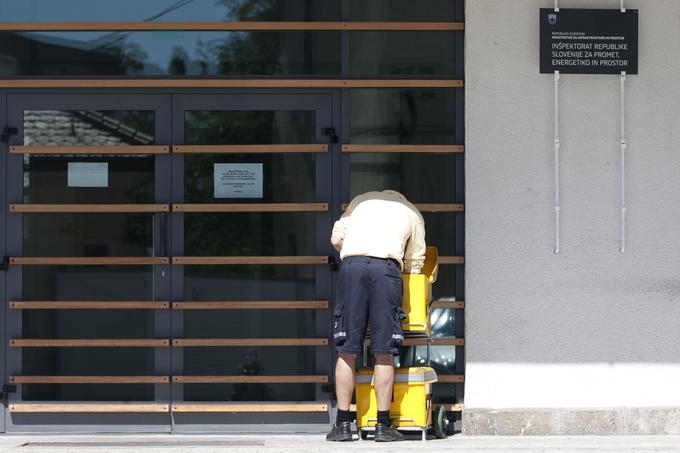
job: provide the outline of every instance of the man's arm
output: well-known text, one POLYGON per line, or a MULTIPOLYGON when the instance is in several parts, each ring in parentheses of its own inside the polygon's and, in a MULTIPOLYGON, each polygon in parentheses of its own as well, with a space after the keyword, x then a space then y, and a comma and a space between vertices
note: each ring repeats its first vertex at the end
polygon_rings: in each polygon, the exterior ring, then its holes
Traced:
POLYGON ((412 228, 412 232, 405 249, 403 263, 404 266, 403 273, 420 273, 424 265, 426 248, 424 222, 417 222, 412 228))
POLYGON ((332 245, 338 253, 340 253, 344 242, 345 235, 347 231, 348 227, 348 217, 345 212, 339 220, 335 222, 334 226, 332 231, 331 240, 330 239, 332 245))

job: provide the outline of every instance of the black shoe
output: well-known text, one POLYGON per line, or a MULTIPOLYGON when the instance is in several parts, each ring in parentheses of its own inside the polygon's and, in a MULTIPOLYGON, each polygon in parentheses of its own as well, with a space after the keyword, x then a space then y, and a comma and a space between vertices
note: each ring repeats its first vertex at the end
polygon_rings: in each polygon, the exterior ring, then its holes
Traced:
POLYGON ((334 424, 330 432, 327 434, 326 439, 328 441, 336 441, 340 442, 345 441, 352 441, 353 437, 351 429, 351 422, 339 422, 341 423, 334 424))
POLYGON ((384 442, 399 441, 404 440, 404 435, 403 435, 397 431, 396 427, 392 423, 390 426, 380 423, 375 424, 375 431, 374 440, 377 442, 384 442))

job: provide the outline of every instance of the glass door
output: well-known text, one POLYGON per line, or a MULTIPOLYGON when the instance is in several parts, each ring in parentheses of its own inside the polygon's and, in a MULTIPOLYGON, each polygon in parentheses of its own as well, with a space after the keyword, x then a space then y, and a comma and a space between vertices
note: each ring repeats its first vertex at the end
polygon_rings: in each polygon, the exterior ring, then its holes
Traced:
POLYGON ((176 429, 191 430, 194 426, 219 425, 220 430, 261 431, 264 423, 269 431, 298 425, 298 429, 317 430, 329 421, 331 358, 330 334, 331 266, 329 237, 332 215, 332 152, 335 146, 331 94, 298 94, 262 93, 252 94, 175 96, 173 103, 173 185, 172 189, 173 339, 173 418, 176 429))
POLYGON ((148 431, 169 431, 171 322, 170 317, 171 266, 165 239, 169 231, 170 189, 170 96, 162 95, 12 94, 7 97, 7 125, 17 128, 7 147, 7 225, 6 320, 7 382, 13 386, 6 409, 6 431, 36 431, 67 430, 74 425, 78 430, 119 431, 127 428, 148 431))

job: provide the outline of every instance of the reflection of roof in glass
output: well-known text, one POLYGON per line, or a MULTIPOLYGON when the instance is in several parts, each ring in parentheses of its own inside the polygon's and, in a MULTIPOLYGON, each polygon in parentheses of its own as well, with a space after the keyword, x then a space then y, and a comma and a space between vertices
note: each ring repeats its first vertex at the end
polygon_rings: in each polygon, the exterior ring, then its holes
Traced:
POLYGON ((113 118, 96 111, 84 111, 28 110, 24 112, 24 144, 28 146, 104 146, 127 145, 148 145, 154 143, 154 137, 139 131, 113 118))

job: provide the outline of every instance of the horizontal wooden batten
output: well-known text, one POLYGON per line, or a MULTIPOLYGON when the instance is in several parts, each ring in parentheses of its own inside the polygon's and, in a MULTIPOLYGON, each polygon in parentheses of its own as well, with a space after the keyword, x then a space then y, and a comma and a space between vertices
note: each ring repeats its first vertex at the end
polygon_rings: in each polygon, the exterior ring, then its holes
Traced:
MULTIPOLYGON (((128 154, 169 154, 169 146, 155 146, 151 145, 129 146, 34 146, 12 145, 10 148, 10 154, 99 154, 104 155, 109 154, 113 155, 128 154)), ((4 84, 11 81, 3 80, 0 84, 4 84)), ((14 82, 19 82, 22 80, 14 80, 14 82)), ((41 80, 41 82, 46 82, 46 80, 41 80)))
POLYGON ((222 310, 227 309, 326 309, 329 305, 329 301, 196 301, 194 302, 188 301, 182 302, 173 302, 172 308, 178 310, 209 310, 218 309, 222 310))
POLYGON ((111 204, 107 205, 83 204, 10 204, 10 212, 19 213, 158 213, 169 212, 170 206, 166 204, 111 204))
MULTIPOLYGON (((414 205, 419 211, 424 212, 464 212, 464 204, 446 203, 414 203, 414 205)), ((347 210, 349 203, 341 203, 341 209, 343 212, 347 210)))
POLYGON ((205 412, 240 413, 265 413, 306 412, 328 412, 328 405, 321 403, 270 403, 230 403, 211 402, 207 403, 176 403, 172 404, 172 412, 200 413, 205 412))
POLYGON ((9 404, 9 411, 15 413, 165 413, 170 411, 170 404, 140 403, 125 402, 117 403, 73 403, 19 403, 9 404))
POLYGON ((169 264, 169 258, 165 257, 9 257, 9 265, 156 265, 169 264))
POLYGON ((167 88, 332 88, 462 88, 464 84, 463 80, 443 79, 301 79, 181 79, 164 78, 124 79, 25 79, 0 79, 0 88, 167 88))
POLYGON ((465 29, 464 22, 428 22, 354 21, 246 21, 220 22, 179 22, 175 21, 151 22, 28 22, 0 23, 0 31, 173 31, 271 31, 341 31, 345 30, 372 31, 460 31, 465 29))
POLYGON ((173 146, 173 152, 181 154, 196 154, 268 154, 291 153, 319 153, 328 152, 329 148, 328 144, 247 144, 243 145, 179 145, 173 146))
POLYGON ((258 375, 254 376, 240 375, 223 375, 221 376, 172 376, 172 383, 193 384, 208 384, 213 383, 217 384, 230 383, 259 383, 280 384, 309 383, 328 383, 328 376, 324 375, 286 375, 268 376, 258 375))
POLYGON ((11 309, 24 310, 36 309, 45 310, 70 309, 99 309, 103 310, 116 309, 167 309, 170 305, 170 301, 11 301, 9 305, 11 309))
POLYGON ((210 256, 202 257, 186 257, 173 257, 172 263, 178 265, 301 265, 328 264, 329 260, 328 256, 254 256, 208 257, 210 256))
POLYGON ((464 382, 464 375, 444 375, 438 374, 437 377, 438 382, 443 383, 460 383, 464 382))
POLYGON ((464 264, 465 260, 464 257, 460 256, 439 256, 438 259, 438 264, 441 265, 455 265, 464 264))
MULTIPOLYGON (((464 345, 464 339, 460 338, 441 338, 429 339, 424 337, 422 338, 405 338, 403 342, 403 346, 426 346, 430 341, 432 346, 460 346, 464 345)), ((366 340, 369 344, 370 344, 370 340, 366 340)))
POLYGON ((440 309, 461 309, 465 308, 465 301, 440 301, 434 300, 431 305, 431 308, 435 309, 439 308, 440 309))
POLYGON ((328 339, 324 338, 254 338, 250 339, 246 338, 231 339, 176 339, 172 341, 173 346, 184 347, 228 347, 251 346, 324 346, 328 345, 328 339))
POLYGON ((205 213, 216 212, 328 212, 328 203, 275 203, 247 204, 174 204, 172 208, 174 212, 201 212, 205 213))
POLYGON ((170 382, 170 376, 10 376, 10 383, 17 384, 164 384, 170 382))
POLYGON ((9 339, 9 347, 166 347, 170 345, 170 339, 9 339))
POLYGON ((396 144, 392 145, 388 144, 346 144, 341 147, 342 152, 351 153, 436 153, 464 153, 465 145, 410 145, 396 144))

